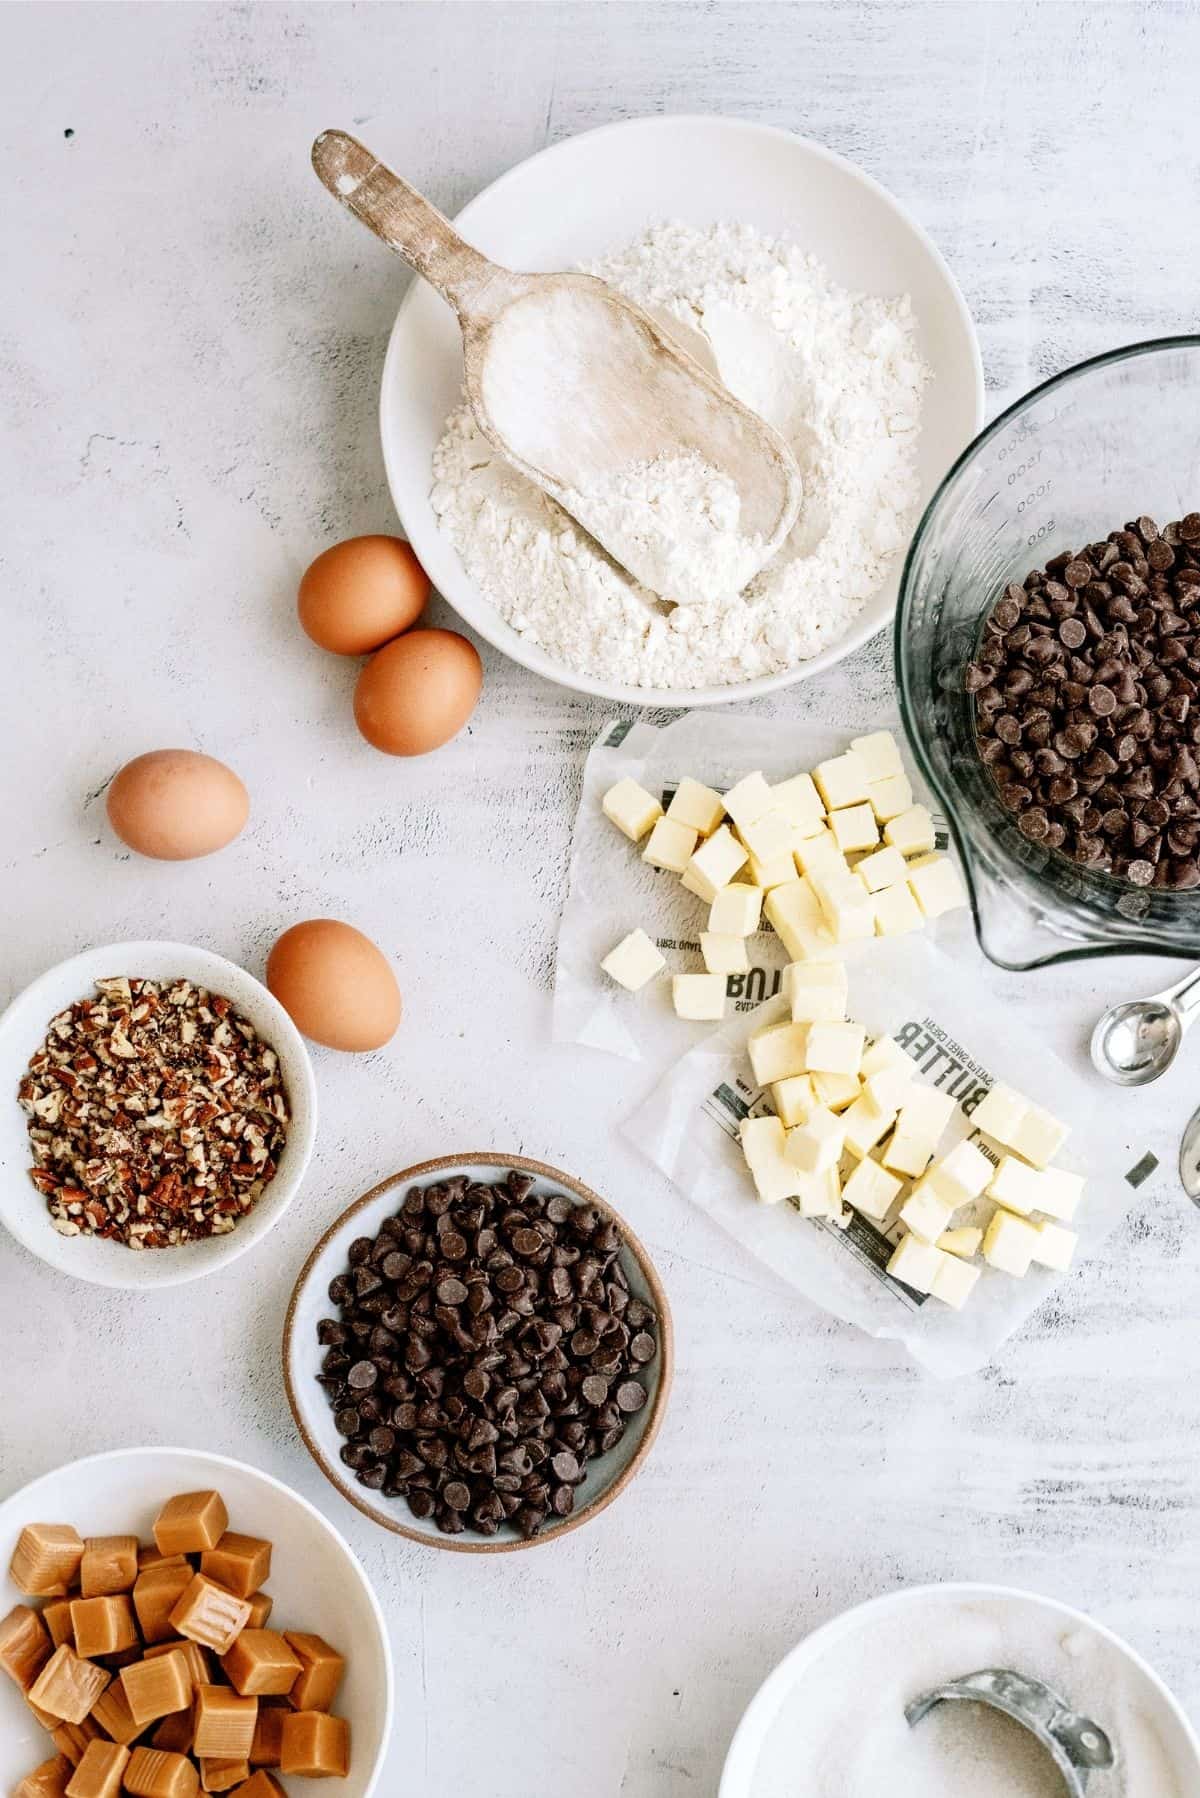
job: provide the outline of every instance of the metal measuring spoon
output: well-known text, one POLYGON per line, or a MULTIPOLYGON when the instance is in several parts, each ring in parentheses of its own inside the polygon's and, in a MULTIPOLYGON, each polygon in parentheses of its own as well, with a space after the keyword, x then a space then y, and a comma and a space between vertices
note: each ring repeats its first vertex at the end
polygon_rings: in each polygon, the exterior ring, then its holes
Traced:
POLYGON ((986 1669, 961 1677, 924 1695, 906 1707, 905 1718, 914 1727, 938 1704, 950 1700, 970 1700, 997 1709, 1032 1732, 1050 1754, 1072 1798, 1085 1798, 1090 1771, 1111 1769, 1117 1759, 1107 1734, 1091 1719, 1071 1710, 1064 1700, 1045 1683, 1010 1670, 986 1669))
POLYGON ((1114 1083, 1128 1087, 1145 1085, 1161 1076, 1170 1067, 1200 1007, 1200 968, 1191 971, 1173 986, 1142 999, 1124 1002, 1109 1008, 1096 1023, 1091 1040, 1091 1059, 1096 1070, 1114 1083))

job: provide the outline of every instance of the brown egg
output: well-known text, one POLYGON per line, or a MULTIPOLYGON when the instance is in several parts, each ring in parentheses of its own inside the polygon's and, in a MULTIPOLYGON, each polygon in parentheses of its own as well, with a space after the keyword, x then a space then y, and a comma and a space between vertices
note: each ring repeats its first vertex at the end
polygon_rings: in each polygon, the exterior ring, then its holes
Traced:
POLYGON ((331 919, 315 919, 291 926, 276 942, 267 960, 266 983, 303 1035, 323 1045, 343 1051, 362 1052, 379 1048, 394 1035, 401 1017, 402 1001, 395 975, 384 955, 367 937, 348 924, 331 919))
POLYGON ((465 725, 477 702, 482 684, 482 665, 477 651, 468 640, 453 632, 431 628, 412 631, 384 646, 372 657, 359 676, 354 699, 355 718, 360 732, 373 746, 389 754, 407 756, 425 754, 450 740, 465 725))
POLYGON ((232 841, 244 827, 249 813, 249 794, 238 776, 219 760, 187 749, 166 749, 143 754, 125 765, 110 783, 106 801, 108 817, 115 833, 127 846, 144 856, 169 860, 189 859, 214 853, 232 841))
POLYGON ((298 595, 298 618, 306 634, 320 646, 336 654, 355 656, 371 652, 415 623, 427 601, 431 585, 407 541, 384 535, 365 535, 336 544, 319 555, 302 577, 298 595))

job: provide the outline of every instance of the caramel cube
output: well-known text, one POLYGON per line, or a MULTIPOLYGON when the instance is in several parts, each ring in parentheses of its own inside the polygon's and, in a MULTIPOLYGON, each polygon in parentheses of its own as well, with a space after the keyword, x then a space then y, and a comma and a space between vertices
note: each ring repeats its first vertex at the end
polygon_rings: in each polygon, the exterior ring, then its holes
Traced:
POLYGON ((66 1598, 59 1598, 43 1605, 40 1614, 43 1623, 48 1631, 54 1648, 65 1642, 74 1647, 74 1637, 70 1613, 72 1600, 66 1598))
POLYGON ((215 1546, 201 1555, 201 1573, 242 1599, 247 1599, 263 1585, 269 1577, 272 1547, 269 1541, 226 1530, 215 1546))
POLYGON ((137 1798, 193 1798, 198 1790, 198 1773, 192 1762, 183 1754, 142 1747, 134 1751, 124 1777, 125 1791, 137 1798))
POLYGON ((59 1724, 60 1719, 41 1709, 26 1694, 25 1699, 27 1707, 40 1726, 47 1731, 52 1733, 59 1724))
POLYGON ((66 1643, 57 1648, 46 1663, 28 1694, 32 1702, 55 1717, 70 1723, 82 1724, 113 1677, 108 1671, 80 1657, 66 1643))
POLYGON ((29 1606, 18 1604, 0 1621, 0 1666, 23 1691, 29 1690, 54 1651, 54 1645, 38 1614, 29 1606))
POLYGON ((259 1591, 249 1596, 247 1601, 251 1608, 247 1624, 249 1628, 260 1629, 265 1626, 273 1608, 273 1597, 264 1591, 259 1591))
POLYGON ((257 1697, 239 1695, 223 1687, 207 1684, 196 1689, 193 1751, 198 1758, 247 1759, 253 1742, 258 1706, 257 1697))
POLYGON ((132 1604, 125 1594, 71 1601, 70 1612, 76 1654, 86 1658, 114 1654, 139 1646, 140 1640, 132 1604))
POLYGON ((153 1747, 174 1753, 185 1754, 191 1750, 194 1732, 192 1710, 190 1706, 187 1710, 166 1716, 150 1738, 153 1747))
POLYGON ((287 1798, 283 1789, 270 1773, 260 1769, 251 1775, 249 1780, 235 1789, 231 1798, 287 1798))
POLYGON ((254 1738, 249 1757, 250 1765, 277 1768, 280 1763, 281 1740, 283 1723, 289 1712, 285 1707, 265 1707, 260 1704, 254 1738))
POLYGON ((135 1536, 105 1536, 86 1539, 79 1569, 81 1596, 87 1598, 130 1592, 137 1577, 138 1542, 135 1536))
POLYGON ((160 1718, 186 1709, 192 1698, 192 1680, 187 1661, 179 1649, 165 1655, 140 1661, 121 1670, 120 1678, 131 1713, 139 1725, 144 1726, 160 1718))
POLYGON ((74 1528, 66 1525, 32 1524, 22 1529, 8 1569, 13 1582, 26 1595, 59 1596, 77 1580, 85 1545, 74 1528))
POLYGON ((239 1636, 227 1654, 220 1658, 223 1671, 239 1694, 284 1696, 289 1693, 302 1671, 302 1664, 283 1636, 270 1630, 246 1628, 239 1636))
POLYGON ((176 1652, 181 1653, 187 1665, 193 1687, 212 1682, 213 1676, 210 1662, 206 1651, 193 1641, 181 1638, 147 1648, 142 1658, 148 1661, 176 1652))
POLYGON ((23 1778, 13 1791, 12 1798, 64 1798, 68 1781, 73 1771, 72 1763, 63 1755, 59 1755, 42 1763, 23 1778))
POLYGON ((130 1759, 129 1751, 121 1745, 96 1739, 89 1743, 66 1788, 66 1798, 118 1798, 124 1771, 130 1759))
POLYGON ((285 1639, 300 1661, 302 1671, 290 1694, 292 1704, 298 1710, 325 1711, 331 1708, 345 1669, 345 1659, 319 1636, 303 1632, 285 1631, 285 1639))
POLYGON ((251 1773, 248 1761, 244 1759, 239 1760, 207 1758, 200 1762, 201 1788, 208 1793, 223 1793, 246 1781, 251 1773))
POLYGON ((99 1727, 89 1715, 79 1724, 62 1723, 51 1732, 51 1738, 56 1748, 73 1766, 78 1764, 89 1742, 101 1736, 99 1727))
POLYGON ((127 1746, 141 1734, 145 1726, 137 1721, 130 1710, 121 1681, 117 1679, 112 1682, 94 1705, 90 1716, 111 1740, 127 1746))
POLYGON ((214 1490, 176 1495, 164 1504, 154 1523, 155 1544, 163 1555, 198 1553, 215 1548, 228 1526, 228 1514, 220 1494, 214 1490))
POLYGON ((144 1641, 152 1644, 167 1640, 175 1633, 169 1620, 172 1611, 194 1576, 192 1566, 182 1557, 161 1561, 139 1573, 133 1589, 133 1602, 144 1641))
POLYGON ((215 1650, 219 1654, 226 1653, 247 1622, 250 1608, 246 1601, 202 1574, 196 1574, 170 1613, 169 1622, 179 1634, 215 1650))
POLYGON ((346 1777, 349 1771, 349 1725, 344 1719, 319 1711, 290 1712, 285 1718, 281 1739, 280 1773, 309 1777, 346 1777))

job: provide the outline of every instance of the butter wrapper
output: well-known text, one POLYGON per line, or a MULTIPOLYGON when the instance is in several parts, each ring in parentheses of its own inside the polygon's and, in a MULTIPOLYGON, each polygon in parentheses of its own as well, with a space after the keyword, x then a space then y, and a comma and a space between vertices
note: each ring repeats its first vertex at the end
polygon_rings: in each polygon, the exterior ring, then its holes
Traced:
MULTIPOLYGON (((624 1132, 688 1197, 794 1289, 826 1311, 878 1338, 899 1340, 916 1361, 939 1377, 976 1371, 1041 1306, 1063 1275, 1036 1268, 1020 1280, 983 1264, 982 1278, 960 1312, 895 1282, 884 1270, 901 1229, 877 1226, 855 1212, 845 1231, 827 1220, 805 1219, 790 1201, 768 1206, 758 1201, 737 1139, 741 1118, 771 1110, 768 1098, 754 1083, 745 1046, 749 1032, 788 1016, 786 1001, 778 997, 747 1014, 737 1014, 681 1057, 624 1126, 624 1132)), ((1093 1257, 1139 1193, 1163 1187, 1165 1169, 1129 1137, 1130 1111, 1104 1104, 1104 1088, 1077 1073, 1020 1022, 1018 1008, 999 1005, 978 972, 980 954, 950 957, 928 938, 911 937, 872 945, 870 955, 849 966, 849 1014, 873 1035, 890 1034, 905 1048, 922 1080, 957 1099, 957 1109, 938 1147, 939 1156, 973 1133, 969 1115, 997 1079, 1029 1095, 1072 1129, 1055 1163, 1086 1175, 1087 1184, 1073 1228, 1080 1232, 1075 1264, 1093 1257)), ((955 1224, 983 1220, 994 1206, 982 1199, 956 1213, 955 1224)))

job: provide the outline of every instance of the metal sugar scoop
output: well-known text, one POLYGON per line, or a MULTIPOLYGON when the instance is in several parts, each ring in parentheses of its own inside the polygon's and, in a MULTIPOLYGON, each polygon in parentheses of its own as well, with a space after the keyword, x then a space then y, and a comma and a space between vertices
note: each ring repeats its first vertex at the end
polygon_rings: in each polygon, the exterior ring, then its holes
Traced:
MULTIPOLYGON (((574 516, 625 570, 656 592, 663 578, 641 535, 604 496, 638 467, 698 462, 731 482, 738 503, 736 592, 775 554, 796 521, 803 487, 795 458, 782 437, 735 397, 655 318, 596 278, 576 273, 520 274, 494 263, 462 239, 440 212, 353 137, 333 129, 316 138, 313 165, 324 186, 384 243, 434 286, 455 310, 462 330, 466 397, 482 434, 518 469, 574 516)), ((678 565, 699 585, 713 578, 704 564, 709 543, 695 517, 696 544, 682 543, 678 565)), ((684 601, 720 597, 701 590, 667 592, 664 597, 684 601)))
POLYGON ((1114 1768, 1116 1755, 1105 1731, 1091 1719, 1076 1712, 1047 1684, 1010 1670, 985 1669, 964 1676, 926 1693, 905 1708, 905 1718, 914 1727, 937 1705, 949 1701, 969 1701, 983 1704, 1003 1713, 1030 1731, 1046 1749, 1061 1775, 1070 1798, 1085 1798, 1090 1772, 1114 1768))

